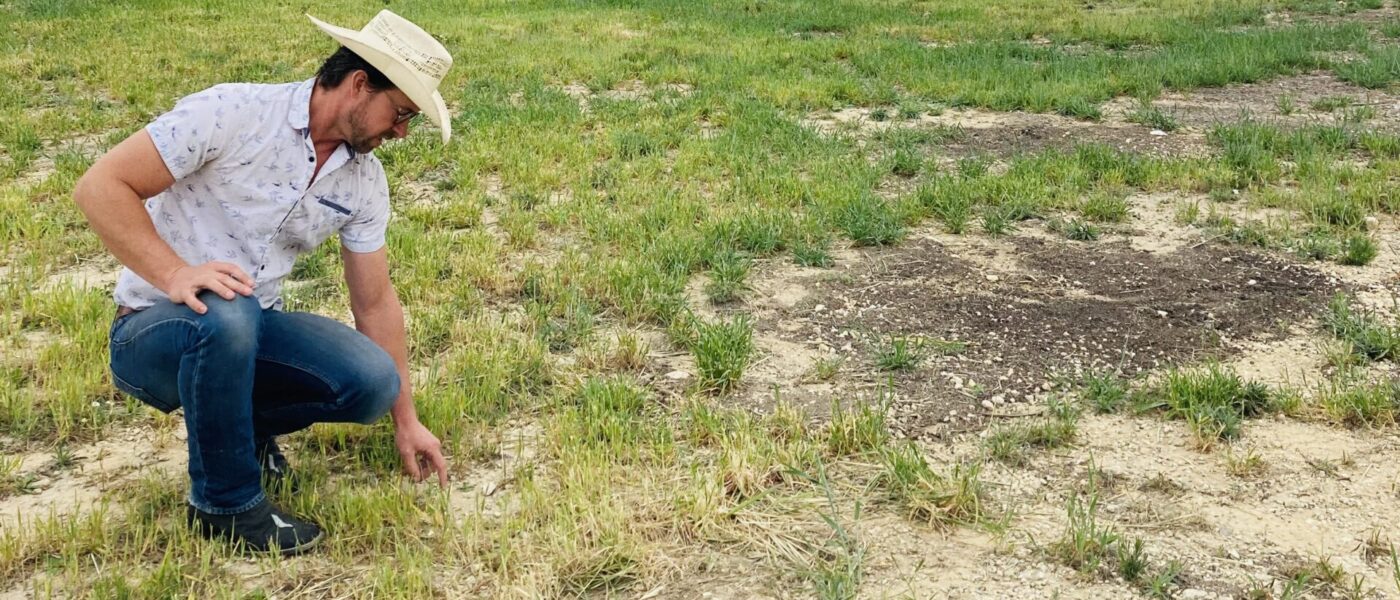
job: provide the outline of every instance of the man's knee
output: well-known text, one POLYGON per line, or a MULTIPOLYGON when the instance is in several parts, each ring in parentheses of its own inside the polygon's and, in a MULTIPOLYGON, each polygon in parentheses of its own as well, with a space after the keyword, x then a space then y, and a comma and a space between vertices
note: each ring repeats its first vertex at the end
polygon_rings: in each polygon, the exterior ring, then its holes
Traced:
POLYGON ((232 300, 227 300, 213 292, 206 290, 198 294, 198 298, 207 308, 206 314, 196 316, 197 334, 203 339, 233 348, 255 349, 262 309, 257 298, 238 295, 232 300))
POLYGON ((365 424, 371 424, 383 417, 392 407, 400 392, 401 382, 396 365, 389 355, 376 347, 377 352, 369 354, 370 358, 361 361, 362 366, 357 370, 346 391, 347 399, 351 404, 347 409, 347 421, 365 424))

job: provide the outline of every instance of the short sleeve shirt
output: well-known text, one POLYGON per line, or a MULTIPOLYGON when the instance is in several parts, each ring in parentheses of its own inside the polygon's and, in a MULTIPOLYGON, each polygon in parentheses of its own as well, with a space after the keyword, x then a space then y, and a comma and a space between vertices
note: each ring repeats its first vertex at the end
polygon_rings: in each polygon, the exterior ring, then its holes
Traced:
MULTIPOLYGON (((147 200, 145 206, 160 237, 186 262, 196 265, 212 261, 235 263, 256 280, 255 295, 264 308, 281 309, 281 281, 290 273, 298 255, 312 250, 338 232, 342 246, 353 253, 373 252, 383 247, 389 216, 389 193, 382 163, 371 153, 357 153, 342 143, 312 180, 317 161, 309 130, 309 106, 314 80, 279 85, 224 84, 187 96, 145 128, 175 181, 169 189, 147 200)), ((169 300, 166 294, 126 268, 120 273, 114 295, 118 304, 138 309, 169 300)))

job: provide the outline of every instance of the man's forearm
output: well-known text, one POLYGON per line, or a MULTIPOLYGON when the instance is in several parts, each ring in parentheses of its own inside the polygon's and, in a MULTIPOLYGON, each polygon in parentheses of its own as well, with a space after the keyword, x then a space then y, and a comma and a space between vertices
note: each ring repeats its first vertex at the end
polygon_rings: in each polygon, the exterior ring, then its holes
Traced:
POLYGON ((390 412, 396 426, 403 423, 416 422, 417 416, 412 400, 412 390, 408 368, 405 323, 402 307, 396 295, 389 293, 389 297, 378 305, 353 311, 356 329, 368 337, 387 352, 395 362, 400 379, 400 393, 390 412))

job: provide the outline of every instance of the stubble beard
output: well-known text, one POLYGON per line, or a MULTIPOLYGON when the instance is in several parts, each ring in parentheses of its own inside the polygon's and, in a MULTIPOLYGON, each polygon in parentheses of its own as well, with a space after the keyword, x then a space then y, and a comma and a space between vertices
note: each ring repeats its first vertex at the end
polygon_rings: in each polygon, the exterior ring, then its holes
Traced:
POLYGON ((349 119, 350 131, 350 137, 345 142, 358 153, 367 153, 371 152, 386 139, 387 132, 376 134, 370 134, 365 123, 366 104, 362 104, 351 112, 349 119), (375 144, 378 140, 380 144, 375 144))

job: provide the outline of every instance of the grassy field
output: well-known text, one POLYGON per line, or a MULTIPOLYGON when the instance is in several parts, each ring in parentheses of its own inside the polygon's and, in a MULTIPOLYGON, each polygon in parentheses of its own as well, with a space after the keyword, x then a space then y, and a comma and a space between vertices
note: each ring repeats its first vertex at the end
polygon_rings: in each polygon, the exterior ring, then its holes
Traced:
MULTIPOLYGON (((1149 0, 578 2, 394 2, 388 6, 434 33, 456 57, 442 91, 455 117, 454 142, 443 148, 429 129, 381 149, 396 212, 388 234, 394 279, 408 314, 418 412, 452 456, 454 486, 445 491, 402 481, 390 426, 318 426, 283 443, 310 482, 285 504, 324 523, 331 536, 321 553, 293 560, 243 556, 184 528, 183 425, 115 392, 105 365, 116 265, 70 200, 73 183, 100 154, 190 93, 220 82, 306 79, 335 46, 286 3, 0 0, 0 278, 0 597, 166 598, 171 597, 759 597, 1368 598, 1400 595, 1400 565, 1391 542, 1398 497, 1400 316, 1394 306, 1400 165, 1400 10, 1382 0, 1149 0)), ((300 260, 287 289, 288 308, 350 317, 334 243, 300 260)), ((383 4, 326 2, 305 11, 356 29, 383 4)))

